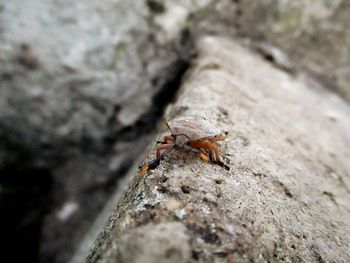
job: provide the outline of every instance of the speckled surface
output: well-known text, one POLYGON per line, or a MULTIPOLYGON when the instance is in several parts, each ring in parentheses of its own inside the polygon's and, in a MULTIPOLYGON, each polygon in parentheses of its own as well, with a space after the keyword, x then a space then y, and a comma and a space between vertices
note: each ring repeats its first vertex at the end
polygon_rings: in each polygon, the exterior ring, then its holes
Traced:
MULTIPOLYGON (((294 73, 300 71, 312 73, 328 88, 336 91, 349 101, 350 73, 349 67, 350 9, 349 0, 297 0, 241 1, 224 0, 216 1, 212 0, 172 1, 167 0, 125 1, 120 0, 96 1, 40 1, 0 0, 0 79, 1 83, 0 100, 0 166, 15 162, 16 167, 28 164, 30 168, 45 167, 53 178, 56 185, 53 192, 55 203, 43 227, 42 251, 52 256, 60 250, 66 259, 96 216, 112 191, 117 177, 128 168, 147 143, 148 137, 139 134, 143 132, 142 124, 150 124, 148 113, 154 114, 165 94, 155 95, 161 90, 173 90, 173 86, 166 84, 182 77, 176 67, 190 58, 186 51, 192 49, 184 39, 196 38, 203 34, 216 34, 232 37, 245 44, 254 46, 266 60, 273 61, 275 67, 294 73), (77 207, 67 221, 60 221, 57 216, 69 203, 77 207), (24 151, 30 163, 22 160, 24 151), (140 133, 130 132, 130 127, 136 128, 140 133), (100 154, 106 150, 110 152, 104 156, 100 154), (59 161, 59 168, 52 166, 59 161)), ((199 93, 197 97, 207 104, 217 100, 218 94, 210 94, 210 100, 199 93)), ((332 108, 327 111, 328 118, 335 121, 337 113, 332 108)), ((176 108, 168 117, 181 113, 187 106, 176 108)), ((235 133, 247 145, 250 139, 235 133)), ((333 101, 333 94, 324 92, 329 99, 333 101)), ((216 63, 206 66, 215 71, 216 63)), ((253 67, 248 69, 252 75, 256 74, 253 67)), ((331 174, 337 174, 333 168, 328 168, 331 174)), ((343 105, 337 98, 333 104, 343 105)), ((326 191, 326 196, 333 200, 333 196, 326 191)), ((256 102, 243 101, 247 104, 256 102)))
MULTIPOLYGON (((198 58, 183 84, 178 101, 168 108, 166 118, 196 114, 204 116, 220 129, 228 132, 228 138, 219 145, 231 170, 229 171, 180 152, 175 153, 164 160, 158 168, 144 177, 139 176, 136 169, 129 175, 132 179, 128 189, 118 203, 105 228, 96 241, 86 262, 142 262, 202 262, 346 262, 350 260, 350 224, 348 219, 350 215, 350 165, 347 161, 350 156, 350 108, 341 99, 325 90, 315 81, 303 75, 289 75, 263 60, 260 56, 241 47, 226 39, 207 37, 200 41, 198 58), (164 235, 159 235, 159 231, 163 231, 164 235)), ((155 146, 152 146, 146 159, 153 158, 155 146)))

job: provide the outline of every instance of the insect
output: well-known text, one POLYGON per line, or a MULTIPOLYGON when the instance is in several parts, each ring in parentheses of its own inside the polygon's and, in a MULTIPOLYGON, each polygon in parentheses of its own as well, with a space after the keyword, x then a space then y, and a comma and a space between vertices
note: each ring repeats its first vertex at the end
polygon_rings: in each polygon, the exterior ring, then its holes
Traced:
POLYGON ((215 164, 217 164, 229 170, 229 167, 222 162, 221 158, 221 154, 217 144, 218 141, 223 141, 226 136, 215 127, 203 117, 195 115, 188 116, 176 118, 165 123, 172 134, 164 136, 163 141, 158 141, 161 145, 156 148, 156 158, 149 162, 142 164, 139 168, 139 172, 142 176, 149 171, 154 169, 159 165, 161 160, 173 150, 177 149, 194 153, 204 161, 209 161, 215 164))

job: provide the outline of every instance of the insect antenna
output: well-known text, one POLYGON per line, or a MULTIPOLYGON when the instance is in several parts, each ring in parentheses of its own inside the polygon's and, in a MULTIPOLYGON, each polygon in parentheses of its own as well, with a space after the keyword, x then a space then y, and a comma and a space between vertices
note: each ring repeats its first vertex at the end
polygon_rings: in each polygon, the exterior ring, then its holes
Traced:
POLYGON ((174 134, 174 133, 171 128, 169 124, 167 123, 169 122, 164 122, 167 127, 173 136, 174 134))

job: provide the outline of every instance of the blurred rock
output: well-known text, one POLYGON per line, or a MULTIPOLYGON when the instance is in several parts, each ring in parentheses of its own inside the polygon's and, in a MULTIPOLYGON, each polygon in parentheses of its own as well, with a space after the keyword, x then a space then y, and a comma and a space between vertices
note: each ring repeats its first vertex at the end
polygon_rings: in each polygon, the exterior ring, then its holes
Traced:
POLYGON ((190 39, 179 34, 160 43, 154 35, 157 31, 150 10, 143 1, 62 1, 24 1, 15 0, 1 4, 0 57, 0 167, 16 166, 25 169, 47 169, 54 182, 52 189, 53 200, 50 206, 50 213, 44 219, 40 259, 49 262, 65 262, 82 236, 115 188, 119 178, 127 171, 134 160, 147 144, 147 135, 152 132, 163 109, 176 91, 176 85, 187 66, 190 53, 190 39), (68 202, 73 202, 79 209, 62 221, 62 207, 68 202))
POLYGON ((174 62, 175 58, 174 54, 167 54, 166 58, 159 59, 160 47, 150 39, 151 28, 147 20, 148 11, 143 2, 133 1, 126 3, 114 1, 107 1, 102 4, 98 1, 80 2, 61 1, 58 3, 54 1, 33 1, 26 3, 22 1, 12 1, 5 4, 2 13, 2 26, 0 52, 2 84, 0 104, 1 130, 8 129, 6 136, 12 136, 14 141, 24 141, 28 147, 38 151, 45 147, 56 147, 64 142, 64 150, 80 146, 85 141, 89 142, 87 147, 94 150, 102 148, 103 139, 109 134, 111 128, 118 130, 133 123, 152 106, 152 96, 160 89, 152 84, 153 79, 158 77, 159 71, 174 62), (150 72, 148 62, 152 60, 152 69, 150 72), (8 135, 13 130, 18 135, 8 135), (158 57, 157 63, 151 57, 158 57))
POLYGON ((224 0, 222 1, 212 1, 212 4, 193 14, 190 21, 196 24, 200 30, 227 34, 248 40, 254 44, 261 42, 280 49, 288 55, 292 62, 313 74, 324 83, 326 87, 337 92, 348 101, 350 101, 350 55, 349 51, 350 41, 350 2, 346 0, 329 1, 323 0, 314 1, 304 0, 282 0, 260 1, 239 0, 235 1, 224 0))

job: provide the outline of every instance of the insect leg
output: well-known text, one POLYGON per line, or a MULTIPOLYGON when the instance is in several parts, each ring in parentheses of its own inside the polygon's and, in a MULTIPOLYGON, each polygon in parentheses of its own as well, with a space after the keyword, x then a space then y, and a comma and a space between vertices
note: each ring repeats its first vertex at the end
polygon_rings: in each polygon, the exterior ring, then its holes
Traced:
POLYGON ((211 157, 211 161, 216 164, 220 166, 225 168, 226 170, 230 170, 230 167, 225 164, 221 159, 221 156, 219 151, 218 150, 216 145, 214 143, 214 146, 210 155, 211 157), (215 158, 215 159, 213 158, 214 156, 215 158))
POLYGON ((200 140, 193 141, 189 143, 189 146, 195 148, 200 148, 204 149, 209 152, 209 155, 210 159, 212 162, 221 166, 228 170, 229 170, 229 167, 222 162, 220 152, 216 144, 208 140, 204 140, 200 139, 200 140))
POLYGON ((172 135, 168 135, 163 137, 163 141, 157 141, 157 143, 162 144, 169 144, 169 142, 174 142, 175 140, 175 139, 172 135))
MULTIPOLYGON (((160 163, 160 162, 164 157, 165 156, 174 149, 175 145, 173 144, 168 144, 167 147, 162 148, 167 150, 162 153, 163 154, 159 154, 159 157, 157 156, 157 158, 152 160, 149 162, 144 164, 139 167, 139 174, 142 175, 146 174, 147 172, 156 168, 160 163)), ((166 146, 164 145, 163 145, 157 148, 157 154, 158 154, 158 149, 163 146, 166 146)))
POLYGON ((156 154, 156 158, 159 159, 161 155, 161 151, 164 150, 166 150, 173 146, 173 144, 164 144, 162 145, 158 147, 157 146, 156 154))
POLYGON ((199 150, 198 155, 203 161, 208 161, 210 158, 209 159, 208 155, 201 151, 200 152, 199 150))
POLYGON ((211 147, 210 152, 211 150, 215 158, 215 161, 220 162, 221 162, 221 158, 219 150, 216 144, 214 143, 209 143, 211 144, 210 147, 210 149, 211 147))
POLYGON ((211 154, 214 154, 216 159, 219 159, 220 161, 220 154, 218 149, 216 145, 217 144, 212 143, 208 140, 204 140, 200 139, 198 140, 189 142, 189 144, 188 144, 190 147, 198 149, 201 148, 207 151, 211 154))

